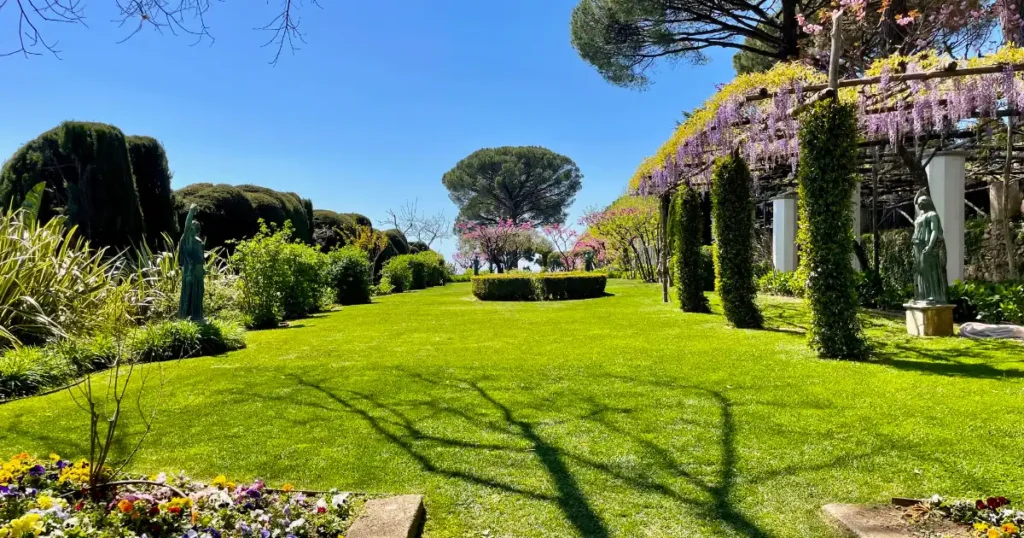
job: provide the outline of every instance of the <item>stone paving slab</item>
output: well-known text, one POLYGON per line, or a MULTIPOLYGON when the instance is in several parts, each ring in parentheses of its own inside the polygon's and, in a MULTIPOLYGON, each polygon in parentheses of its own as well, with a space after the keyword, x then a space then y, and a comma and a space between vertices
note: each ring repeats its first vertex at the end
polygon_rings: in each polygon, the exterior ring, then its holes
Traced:
POLYGON ((426 515, 422 495, 403 495, 401 496, 370 500, 366 503, 363 515, 356 519, 346 536, 348 538, 417 538, 421 536, 426 515))

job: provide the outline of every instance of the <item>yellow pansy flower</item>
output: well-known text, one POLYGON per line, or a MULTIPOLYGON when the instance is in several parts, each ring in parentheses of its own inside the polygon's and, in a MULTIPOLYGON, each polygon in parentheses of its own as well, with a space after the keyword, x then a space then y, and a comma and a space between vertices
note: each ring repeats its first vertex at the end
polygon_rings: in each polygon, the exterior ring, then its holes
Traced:
POLYGON ((225 475, 219 475, 212 480, 211 485, 221 488, 227 486, 227 480, 225 475))
POLYGON ((1018 533, 1019 531, 1018 527, 1014 523, 1010 522, 1012 523, 1007 523, 1003 525, 1001 529, 1003 533, 1009 534, 1018 533))
POLYGON ((35 499, 41 509, 48 510, 53 507, 54 503, 53 498, 47 495, 40 495, 35 499))

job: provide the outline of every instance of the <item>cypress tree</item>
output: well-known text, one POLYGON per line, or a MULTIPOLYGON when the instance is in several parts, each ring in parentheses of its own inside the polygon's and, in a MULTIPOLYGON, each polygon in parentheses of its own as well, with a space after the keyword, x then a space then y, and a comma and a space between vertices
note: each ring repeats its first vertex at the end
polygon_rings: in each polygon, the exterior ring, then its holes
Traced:
POLYGON ((164 233, 177 240, 178 229, 171 186, 171 174, 166 153, 159 141, 149 136, 128 136, 126 140, 140 206, 144 220, 146 240, 152 245, 160 241, 164 233))

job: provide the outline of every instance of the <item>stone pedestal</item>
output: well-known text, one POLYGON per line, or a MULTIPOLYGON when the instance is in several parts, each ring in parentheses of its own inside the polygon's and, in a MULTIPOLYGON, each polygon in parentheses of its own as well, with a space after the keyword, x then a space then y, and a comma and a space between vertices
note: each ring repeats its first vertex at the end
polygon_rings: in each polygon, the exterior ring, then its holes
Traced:
POLYGON ((953 315, 954 305, 928 305, 912 303, 904 304, 906 311, 906 322, 908 334, 915 336, 953 336, 954 332, 953 315))

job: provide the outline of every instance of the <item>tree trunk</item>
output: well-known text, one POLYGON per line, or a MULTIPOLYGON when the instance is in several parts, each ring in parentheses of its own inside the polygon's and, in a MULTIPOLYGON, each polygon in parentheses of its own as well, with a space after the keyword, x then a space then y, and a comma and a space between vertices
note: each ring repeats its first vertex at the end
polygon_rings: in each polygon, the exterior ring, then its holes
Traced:
POLYGON ((891 0, 881 22, 883 39, 885 44, 884 53, 889 55, 901 50, 908 32, 909 27, 900 26, 896 21, 896 16, 908 13, 907 0, 891 0))
POLYGON ((1013 280, 1017 279, 1016 254, 1016 248, 1010 225, 1011 203, 1010 197, 1013 153, 1013 133, 1014 117, 1010 114, 1007 118, 1006 158, 1002 182, 1002 192, 1001 201, 1002 209, 999 221, 1006 251, 1007 261, 1007 278, 1013 280))
POLYGON ((782 16, 782 28, 781 33, 782 47, 779 52, 780 58, 784 61, 789 61, 799 59, 799 27, 797 19, 797 0, 783 0, 781 12, 782 16))

